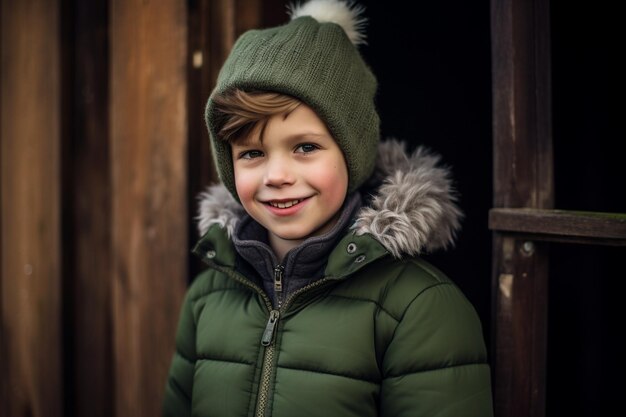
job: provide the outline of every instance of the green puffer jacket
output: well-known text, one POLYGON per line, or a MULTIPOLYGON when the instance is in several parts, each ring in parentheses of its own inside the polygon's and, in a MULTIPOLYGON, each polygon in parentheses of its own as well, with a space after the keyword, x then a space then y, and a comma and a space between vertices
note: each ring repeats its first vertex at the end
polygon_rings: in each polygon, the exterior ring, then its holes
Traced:
POLYGON ((360 210, 354 227, 341 240, 329 257, 324 277, 291 294, 277 311, 261 287, 238 272, 236 252, 230 238, 242 209, 222 187, 214 187, 205 197, 200 225, 204 235, 194 250, 210 267, 195 279, 184 301, 176 341, 176 348, 166 386, 164 416, 229 417, 272 416, 276 417, 423 416, 492 416, 490 375, 480 322, 471 304, 448 278, 416 254, 447 245, 452 240, 460 214, 450 193, 449 173, 436 166, 438 159, 420 150, 408 157, 401 143, 391 141, 381 144, 377 171, 371 183, 382 183, 370 205, 360 210))

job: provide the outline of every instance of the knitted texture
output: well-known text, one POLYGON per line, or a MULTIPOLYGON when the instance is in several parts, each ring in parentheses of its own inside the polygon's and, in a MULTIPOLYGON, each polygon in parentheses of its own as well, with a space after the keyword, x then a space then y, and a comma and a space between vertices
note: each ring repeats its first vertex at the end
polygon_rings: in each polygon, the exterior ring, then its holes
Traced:
MULTIPOLYGON (((374 105, 374 100, 377 84, 376 79, 340 25, 328 22, 321 23, 309 16, 302 16, 280 27, 248 31, 238 39, 220 72, 212 97, 235 89, 271 91, 293 96, 310 106, 324 122, 342 150, 346 160, 349 176, 348 192, 352 192, 365 182, 372 172, 375 162, 379 137, 379 118, 374 105)), ((213 101, 210 97, 206 107, 205 117, 211 140, 214 158, 220 179, 237 200, 230 145, 217 139, 216 123, 217 116, 213 101)))

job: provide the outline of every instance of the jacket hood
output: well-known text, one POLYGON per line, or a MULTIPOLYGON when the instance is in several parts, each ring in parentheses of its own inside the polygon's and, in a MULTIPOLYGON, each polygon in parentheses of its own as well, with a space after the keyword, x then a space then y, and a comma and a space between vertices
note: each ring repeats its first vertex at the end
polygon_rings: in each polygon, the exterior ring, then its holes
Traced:
MULTIPOLYGON (((356 235, 368 234, 381 243, 390 254, 396 258, 444 249, 453 244, 463 216, 456 203, 457 199, 448 168, 439 165, 440 157, 419 146, 412 154, 408 154, 404 143, 392 138, 379 144, 375 171, 365 185, 360 188, 366 204, 358 211, 352 229, 356 235)), ((238 222, 245 214, 243 207, 233 197, 223 184, 217 184, 210 187, 199 195, 198 228, 202 237, 213 224, 217 224, 226 230, 228 236, 232 236, 238 222)))

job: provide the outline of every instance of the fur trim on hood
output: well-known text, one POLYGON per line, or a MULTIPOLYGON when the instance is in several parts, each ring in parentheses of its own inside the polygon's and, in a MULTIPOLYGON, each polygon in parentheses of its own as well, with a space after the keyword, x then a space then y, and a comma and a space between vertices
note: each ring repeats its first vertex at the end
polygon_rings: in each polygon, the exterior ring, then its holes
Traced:
MULTIPOLYGON (((407 154, 404 143, 393 139, 379 143, 376 169, 369 181, 361 189, 367 190, 372 199, 357 212, 356 221, 352 227, 357 235, 370 234, 378 241, 397 259, 405 255, 415 255, 425 252, 430 252, 453 245, 455 236, 463 216, 456 203, 456 194, 453 188, 449 170, 438 165, 441 158, 420 146, 413 154, 407 154)), ((222 184, 211 186, 199 196, 198 226, 200 234, 204 235, 211 225, 217 224, 226 229, 229 236, 233 234, 238 221, 246 212, 222 184)), ((364 193, 363 196, 366 201, 369 197, 364 193)))

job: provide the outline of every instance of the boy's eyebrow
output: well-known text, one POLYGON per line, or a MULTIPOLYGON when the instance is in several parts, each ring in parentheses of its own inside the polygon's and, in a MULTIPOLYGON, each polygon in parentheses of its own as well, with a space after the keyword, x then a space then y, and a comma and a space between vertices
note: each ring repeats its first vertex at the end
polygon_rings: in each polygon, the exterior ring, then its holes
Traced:
MULTIPOLYGON (((332 140, 332 136, 327 135, 329 134, 314 132, 305 132, 301 133, 298 133, 284 137, 284 141, 291 142, 296 142, 303 139, 309 138, 313 138, 330 137, 332 140)), ((257 140, 253 140, 249 137, 246 138, 238 140, 235 142, 231 143, 231 146, 245 147, 261 145, 264 142, 262 137, 257 140)))
POLYGON ((303 132, 301 133, 297 133, 286 137, 286 140, 292 141, 293 140, 299 140, 304 138, 313 137, 317 138, 318 137, 333 137, 325 133, 311 132, 303 132))
POLYGON ((301 133, 297 133, 284 137, 283 140, 288 143, 296 143, 305 140, 315 140, 319 138, 323 138, 327 137, 333 139, 330 135, 324 133, 312 132, 303 132, 301 133))

